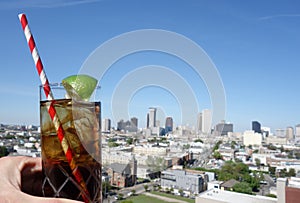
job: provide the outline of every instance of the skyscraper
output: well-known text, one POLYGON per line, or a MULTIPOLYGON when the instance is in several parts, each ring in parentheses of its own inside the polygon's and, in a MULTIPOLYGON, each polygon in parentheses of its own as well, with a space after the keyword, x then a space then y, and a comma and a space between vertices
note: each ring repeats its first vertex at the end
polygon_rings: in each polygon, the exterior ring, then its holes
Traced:
POLYGON ((220 123, 219 123, 215 126, 214 133, 214 134, 219 136, 222 135, 227 135, 229 131, 230 132, 233 132, 233 124, 229 123, 225 123, 224 121, 220 123))
POLYGON ((205 133, 209 133, 211 132, 212 118, 211 111, 208 109, 204 109, 202 112, 202 132, 205 133))
POLYGON ((149 110, 149 126, 148 126, 149 128, 156 127, 156 108, 150 107, 149 110))
POLYGON ((202 130, 202 113, 199 113, 198 115, 197 126, 197 130, 201 132, 202 130))
POLYGON ((146 128, 149 128, 149 113, 147 113, 146 124, 146 128))
POLYGON ((286 128, 286 136, 287 140, 293 140, 294 138, 294 131, 293 127, 290 126, 286 128))
POLYGON ((261 124, 257 121, 252 121, 252 130, 257 133, 261 133, 261 124))
POLYGON ((110 132, 111 128, 111 120, 106 118, 107 119, 102 119, 102 123, 101 130, 103 132, 110 132))
POLYGON ((173 130, 173 118, 172 117, 168 117, 166 118, 165 127, 165 133, 172 132, 173 130))
POLYGON ((300 140, 300 124, 299 124, 295 126, 295 138, 296 140, 300 140))
POLYGON ((132 117, 131 120, 131 126, 134 127, 138 128, 138 119, 136 117, 132 117))

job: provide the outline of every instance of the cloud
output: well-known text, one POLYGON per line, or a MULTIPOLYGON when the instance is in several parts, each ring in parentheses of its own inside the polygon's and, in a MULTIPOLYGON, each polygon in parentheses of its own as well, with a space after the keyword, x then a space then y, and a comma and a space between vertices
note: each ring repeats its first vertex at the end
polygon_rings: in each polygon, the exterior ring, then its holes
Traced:
POLYGON ((53 8, 62 7, 73 6, 83 4, 93 3, 103 1, 101 0, 33 0, 29 1, 19 0, 3 0, 1 1, 0 2, 0 10, 18 9, 23 8, 53 8))
POLYGON ((300 17, 300 14, 277 14, 279 15, 275 15, 260 17, 259 20, 270 20, 276 18, 289 18, 296 17, 300 17))

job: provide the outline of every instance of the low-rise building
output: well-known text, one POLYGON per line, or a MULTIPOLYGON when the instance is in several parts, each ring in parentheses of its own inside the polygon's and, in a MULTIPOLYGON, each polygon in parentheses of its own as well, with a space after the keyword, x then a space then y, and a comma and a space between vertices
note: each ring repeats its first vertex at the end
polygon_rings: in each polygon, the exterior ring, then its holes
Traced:
POLYGON ((251 146, 249 145, 256 146, 261 146, 262 142, 262 134, 260 133, 256 133, 253 131, 245 131, 243 135, 243 144, 246 146, 251 146))
POLYGON ((277 199, 275 198, 268 197, 262 196, 258 196, 245 194, 234 192, 224 190, 216 189, 212 189, 204 192, 200 194, 196 197, 196 199, 195 203, 277 203, 277 199))
POLYGON ((266 138, 266 144, 279 145, 286 145, 287 143, 287 139, 286 137, 270 136, 266 138))
POLYGON ((204 190, 205 185, 203 176, 199 174, 190 172, 184 170, 176 169, 168 169, 170 170, 162 171, 161 176, 161 187, 164 189, 182 190, 187 193, 192 194, 198 194, 204 190))
POLYGON ((110 184, 114 186, 121 187, 128 187, 134 185, 136 181, 137 167, 137 163, 135 159, 131 159, 128 164, 126 164, 114 163, 109 166, 107 172, 110 177, 110 184))

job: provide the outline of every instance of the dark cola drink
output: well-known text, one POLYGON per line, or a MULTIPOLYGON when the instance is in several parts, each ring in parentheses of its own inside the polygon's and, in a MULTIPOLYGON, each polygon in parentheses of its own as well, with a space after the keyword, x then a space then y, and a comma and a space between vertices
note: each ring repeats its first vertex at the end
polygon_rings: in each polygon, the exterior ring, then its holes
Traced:
POLYGON ((92 203, 98 203, 102 202, 101 180, 101 148, 100 125, 100 102, 81 102, 68 99, 61 99, 55 101, 54 105, 56 112, 64 131, 64 136, 67 141, 72 152, 72 155, 76 165, 76 169, 79 170, 86 188, 88 192, 86 193, 82 186, 77 182, 70 167, 63 150, 52 121, 48 112, 48 106, 50 105, 50 101, 41 101, 40 105, 41 139, 43 172, 45 176, 43 183, 43 194, 47 197, 56 197, 65 198, 82 201, 86 201, 83 196, 87 197, 88 201, 92 203))

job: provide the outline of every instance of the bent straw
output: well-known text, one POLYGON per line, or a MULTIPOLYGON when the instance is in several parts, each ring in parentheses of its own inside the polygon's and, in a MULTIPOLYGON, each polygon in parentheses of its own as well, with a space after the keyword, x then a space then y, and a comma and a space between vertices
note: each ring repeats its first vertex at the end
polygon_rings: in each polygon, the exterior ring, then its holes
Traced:
POLYGON ((86 203, 90 202, 88 199, 89 194, 85 183, 73 157, 72 151, 68 142, 64 135, 64 132, 60 121, 55 110, 54 105, 55 101, 46 75, 40 58, 36 47, 35 42, 30 30, 27 19, 25 14, 18 14, 25 36, 28 43, 31 54, 34 61, 45 93, 47 100, 51 101, 50 105, 47 106, 49 114, 56 130, 58 138, 67 160, 74 176, 76 180, 80 185, 84 191, 84 193, 82 193, 82 197, 86 203))

